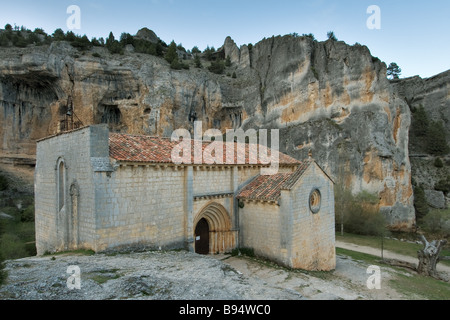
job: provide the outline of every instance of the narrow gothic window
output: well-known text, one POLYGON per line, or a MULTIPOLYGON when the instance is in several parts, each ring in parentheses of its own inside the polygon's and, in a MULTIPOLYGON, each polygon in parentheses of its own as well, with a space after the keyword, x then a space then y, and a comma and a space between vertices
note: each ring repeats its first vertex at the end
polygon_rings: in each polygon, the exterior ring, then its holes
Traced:
POLYGON ((65 168, 64 163, 62 160, 59 164, 58 171, 58 194, 59 210, 61 211, 64 206, 65 202, 65 168))

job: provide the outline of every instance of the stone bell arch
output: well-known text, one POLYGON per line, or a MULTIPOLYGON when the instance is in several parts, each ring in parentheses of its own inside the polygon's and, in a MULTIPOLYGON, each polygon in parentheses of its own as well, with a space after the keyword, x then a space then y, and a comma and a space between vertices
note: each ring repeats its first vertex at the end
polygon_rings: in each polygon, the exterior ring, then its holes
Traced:
POLYGON ((195 234, 195 232, 199 229, 198 226, 207 222, 209 236, 207 240, 209 247, 208 253, 212 254, 229 252, 235 248, 236 248, 237 238, 237 231, 233 230, 231 218, 226 209, 222 205, 215 202, 211 202, 201 209, 194 220, 194 240, 195 239, 194 251, 198 253, 199 245, 202 244, 198 241, 203 241, 200 236, 195 234))

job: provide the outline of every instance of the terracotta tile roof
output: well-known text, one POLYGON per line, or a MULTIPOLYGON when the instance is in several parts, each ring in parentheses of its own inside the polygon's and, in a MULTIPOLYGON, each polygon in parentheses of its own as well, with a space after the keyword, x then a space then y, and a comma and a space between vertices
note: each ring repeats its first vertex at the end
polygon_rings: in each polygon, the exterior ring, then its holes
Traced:
MULTIPOLYGON (((110 157, 118 161, 131 162, 154 163, 173 163, 171 154, 173 148, 179 144, 179 142, 173 142, 168 138, 155 137, 114 133, 110 133, 109 139, 110 145, 110 157)), ((245 164, 263 164, 257 156, 251 150, 249 144, 245 144, 245 164), (249 159, 257 159, 256 163, 249 159)), ((279 165, 299 165, 301 162, 285 154, 278 152, 279 160, 279 165)), ((238 160, 237 156, 238 150, 238 146, 243 146, 242 144, 234 143, 234 164, 238 164, 238 160)), ((226 159, 226 151, 231 143, 223 143, 223 164, 227 164, 226 159)), ((266 150, 264 146, 260 146, 260 151, 266 151, 262 154, 268 154, 270 160, 271 152, 277 152, 270 149, 266 150)), ((214 163, 213 159, 202 157, 202 164, 210 164, 214 163)), ((204 150, 212 143, 202 143, 202 155, 204 150)), ((192 146, 191 163, 194 164, 194 148, 192 146)))
POLYGON ((300 166, 296 169, 296 171, 291 174, 289 178, 285 181, 282 187, 283 190, 291 190, 296 182, 297 182, 304 173, 306 171, 313 161, 314 160, 309 159, 304 161, 303 161, 300 166))
POLYGON ((177 144, 170 141, 170 139, 163 139, 155 137, 138 136, 114 133, 110 133, 109 137, 110 149, 110 157, 118 161, 135 162, 164 163, 171 163, 171 150, 177 144))
POLYGON ((266 176, 263 175, 259 175, 242 190, 237 197, 237 199, 257 200, 270 201, 277 201, 281 196, 281 187, 285 182, 291 175, 291 173, 278 173, 278 174, 266 176))
POLYGON ((288 190, 292 189, 294 185, 300 178, 313 161, 311 160, 303 161, 294 173, 280 173, 273 175, 260 175, 242 189, 237 198, 240 199, 252 200, 271 201, 278 201, 281 196, 281 190, 288 190))

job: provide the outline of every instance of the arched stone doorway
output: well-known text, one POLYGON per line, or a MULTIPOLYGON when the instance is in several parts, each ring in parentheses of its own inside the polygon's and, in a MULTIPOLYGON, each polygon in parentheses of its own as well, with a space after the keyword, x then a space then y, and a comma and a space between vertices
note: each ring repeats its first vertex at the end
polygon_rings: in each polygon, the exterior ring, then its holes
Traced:
POLYGON ((203 254, 212 254, 229 252, 236 247, 237 231, 233 230, 230 216, 227 211, 222 205, 213 202, 204 207, 199 213, 194 221, 195 231, 194 238, 195 236, 195 252, 203 254), (209 234, 208 239, 204 239, 206 235, 205 230, 207 230, 209 234), (203 232, 203 239, 200 232, 203 232))
POLYGON ((205 255, 209 254, 209 225, 206 219, 202 218, 197 224, 195 232, 195 251, 197 254, 201 254, 205 255))

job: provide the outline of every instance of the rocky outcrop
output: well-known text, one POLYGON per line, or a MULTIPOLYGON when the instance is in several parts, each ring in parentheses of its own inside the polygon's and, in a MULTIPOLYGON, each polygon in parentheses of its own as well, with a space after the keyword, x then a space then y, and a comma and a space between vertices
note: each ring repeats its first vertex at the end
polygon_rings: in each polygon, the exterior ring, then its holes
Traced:
POLYGON ((427 203, 430 207, 437 209, 445 209, 446 207, 446 202, 444 193, 442 191, 428 190, 424 190, 427 203))
MULTIPOLYGON (((447 141, 450 141, 450 70, 429 78, 423 79, 417 76, 409 78, 392 81, 392 85, 399 95, 408 105, 411 111, 415 111, 420 107, 424 108, 429 121, 442 121, 447 141)), ((434 165, 437 157, 427 154, 426 142, 421 137, 414 134, 414 120, 410 132, 410 139, 409 148, 411 157, 412 177, 417 184, 422 186, 426 189, 430 189, 429 194, 439 194, 439 200, 437 206, 434 201, 428 202, 432 208, 446 208, 443 195, 433 189, 438 182, 449 175, 448 160, 448 155, 441 157, 445 165, 438 168, 434 165)))
POLYGON ((450 137, 450 69, 433 77, 423 79, 418 76, 392 81, 393 85, 399 94, 407 103, 412 111, 413 110, 421 106, 425 109, 430 120, 437 121, 443 121, 446 129, 447 136, 450 137))
MULTIPOLYGON (((253 74, 253 81, 246 91, 252 98, 246 101, 243 128, 280 128, 282 150, 299 159, 305 158, 311 148, 317 161, 336 178, 336 182, 352 189, 356 193, 364 190, 380 195, 380 206, 391 226, 401 229, 409 228, 414 220, 414 212, 412 208, 413 196, 411 185, 411 171, 408 154, 408 135, 410 123, 410 113, 407 104, 399 97, 386 78, 386 65, 372 56, 366 46, 349 46, 342 42, 316 42, 309 38, 285 36, 265 39, 252 48, 249 73, 253 74)), ((226 54, 233 52, 226 41, 226 54)))
POLYGON ((142 28, 137 32, 136 37, 138 39, 140 39, 154 43, 158 43, 160 39, 157 36, 153 31, 147 28, 142 28))
POLYGON ((386 78, 386 65, 371 55, 367 47, 359 45, 352 46, 336 41, 317 42, 308 37, 280 36, 262 40, 253 46, 237 46, 230 37, 219 51, 231 58, 232 66, 226 70, 237 74, 236 78, 214 74, 204 69, 172 70, 164 59, 127 51, 123 56, 110 54, 103 48, 93 48, 101 57, 93 57, 91 53, 82 54, 66 43, 55 42, 48 47, 2 50, 0 64, 0 113, 2 154, 33 154, 35 140, 60 130, 60 122, 67 112, 67 99, 72 98, 77 116, 83 124, 108 123, 112 130, 132 133, 169 136, 175 129, 182 128, 193 130, 193 120, 203 121, 203 129, 216 128, 221 130, 259 128, 280 129, 281 150, 299 159, 306 158, 310 149, 315 159, 333 176, 336 182, 350 188, 356 193, 363 190, 379 195, 381 208, 393 228, 408 229, 414 224, 413 194, 411 184, 411 171, 408 153, 408 132, 410 124, 410 112, 405 100, 400 98, 386 78))

